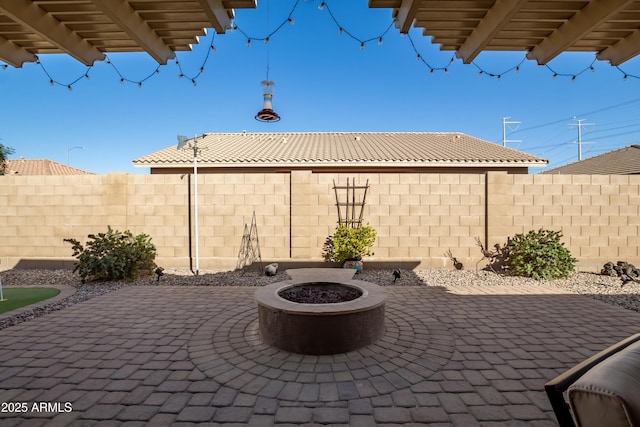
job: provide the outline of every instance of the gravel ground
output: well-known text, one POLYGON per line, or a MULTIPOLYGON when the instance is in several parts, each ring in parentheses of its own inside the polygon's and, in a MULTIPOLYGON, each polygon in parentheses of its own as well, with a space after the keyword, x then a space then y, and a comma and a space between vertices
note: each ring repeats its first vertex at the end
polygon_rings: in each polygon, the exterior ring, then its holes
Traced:
MULTIPOLYGON (((289 279, 284 271, 280 271, 274 276, 270 277, 260 274, 257 270, 239 271, 201 271, 198 277, 186 269, 166 269, 158 282, 156 276, 140 278, 134 282, 118 281, 82 284, 80 278, 69 270, 9 270, 0 272, 3 286, 40 286, 65 285, 74 287, 78 290, 71 296, 55 302, 47 303, 13 316, 5 317, 0 316, 0 329, 52 312, 126 286, 154 286, 161 285, 184 286, 261 286, 289 279)), ((574 273, 567 280, 537 281, 532 279, 499 275, 489 271, 421 270, 412 271, 402 270, 401 277, 395 281, 391 270, 364 270, 355 278, 385 286, 550 286, 563 289, 571 293, 582 294, 640 313, 640 283, 633 282, 622 285, 621 279, 592 273, 574 273)))

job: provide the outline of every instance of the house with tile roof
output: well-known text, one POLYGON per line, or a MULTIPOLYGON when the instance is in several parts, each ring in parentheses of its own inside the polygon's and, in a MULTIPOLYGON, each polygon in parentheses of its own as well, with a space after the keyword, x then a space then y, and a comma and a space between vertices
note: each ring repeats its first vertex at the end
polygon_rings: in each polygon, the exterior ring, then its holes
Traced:
POLYGON ((631 175, 640 174, 640 145, 635 144, 598 155, 584 160, 572 163, 542 172, 545 174, 564 174, 611 175, 631 175))
POLYGON ((6 174, 9 175, 29 176, 38 175, 93 175, 93 173, 72 167, 53 161, 46 159, 29 159, 22 158, 15 160, 6 160, 6 174))
MULTIPOLYGON (((529 167, 543 167, 547 165, 547 160, 484 140, 458 132, 324 132, 256 133, 243 132, 239 133, 210 133, 196 138, 198 153, 198 172, 285 172, 293 170, 309 170, 315 173, 326 172, 421 172, 480 173, 490 171, 505 171, 509 173, 526 174, 529 167)), ((193 170, 193 138, 180 150, 176 145, 139 158, 133 161, 133 166, 150 168, 150 174, 186 173, 193 170)))

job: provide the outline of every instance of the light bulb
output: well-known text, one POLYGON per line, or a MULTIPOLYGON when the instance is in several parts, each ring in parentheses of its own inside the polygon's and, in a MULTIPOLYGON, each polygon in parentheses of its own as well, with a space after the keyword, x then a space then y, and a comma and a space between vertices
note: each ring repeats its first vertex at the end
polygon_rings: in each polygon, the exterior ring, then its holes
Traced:
POLYGON ((360 49, 363 50, 365 46, 364 42, 361 42, 360 45, 360 49))
POLYGON ((266 37, 264 41, 265 44, 268 44, 269 42, 269 37, 266 37))
POLYGON ((319 4, 318 9, 319 10, 323 10, 325 5, 325 2, 323 1, 319 4))
POLYGON ((381 46, 383 44, 383 40, 381 36, 378 41, 378 45, 381 46))
POLYGON ((288 21, 291 25, 295 25, 295 22, 293 18, 289 17, 288 20, 288 21))
POLYGON ((68 90, 71 91, 72 91, 72 86, 70 85, 68 85, 68 90))
POLYGON ((54 86, 54 80, 51 79, 49 83, 50 83, 50 86, 54 86))
POLYGON ((138 88, 141 88, 142 86, 142 82, 139 82, 138 84, 138 88))
POLYGON ((252 46, 251 45, 251 39, 248 39, 246 45, 248 47, 252 46))
POLYGON ((344 32, 344 30, 341 26, 339 29, 339 33, 341 36, 344 32))

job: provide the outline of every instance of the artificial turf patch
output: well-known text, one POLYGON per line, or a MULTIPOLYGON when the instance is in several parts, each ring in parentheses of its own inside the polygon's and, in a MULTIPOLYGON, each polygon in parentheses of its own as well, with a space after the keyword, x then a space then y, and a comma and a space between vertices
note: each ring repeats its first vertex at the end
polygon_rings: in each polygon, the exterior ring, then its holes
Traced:
POLYGON ((0 314, 8 312, 18 308, 24 307, 53 297, 60 293, 59 289, 50 288, 26 287, 28 288, 3 288, 3 296, 4 300, 0 302, 0 314))

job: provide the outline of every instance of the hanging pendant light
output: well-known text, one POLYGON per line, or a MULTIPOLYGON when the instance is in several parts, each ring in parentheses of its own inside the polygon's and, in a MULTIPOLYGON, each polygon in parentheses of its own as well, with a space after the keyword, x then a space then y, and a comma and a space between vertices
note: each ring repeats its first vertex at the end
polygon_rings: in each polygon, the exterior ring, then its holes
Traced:
MULTIPOLYGON (((273 88, 275 84, 274 82, 269 80, 269 62, 270 57, 269 52, 270 51, 268 42, 270 37, 266 37, 265 41, 267 52, 267 56, 266 79, 261 82, 261 86, 263 87, 263 108, 255 115, 255 119, 262 122, 276 122, 280 120, 280 116, 273 110, 272 105, 273 88)), ((267 2, 267 27, 269 22, 270 4, 267 2)), ((289 16, 289 22, 293 23, 293 21, 289 16)))
POLYGON ((266 122, 276 122, 280 120, 280 116, 272 109, 272 101, 274 82, 268 80, 264 80, 260 83, 263 88, 263 108, 256 114, 255 119, 259 121, 266 122))

